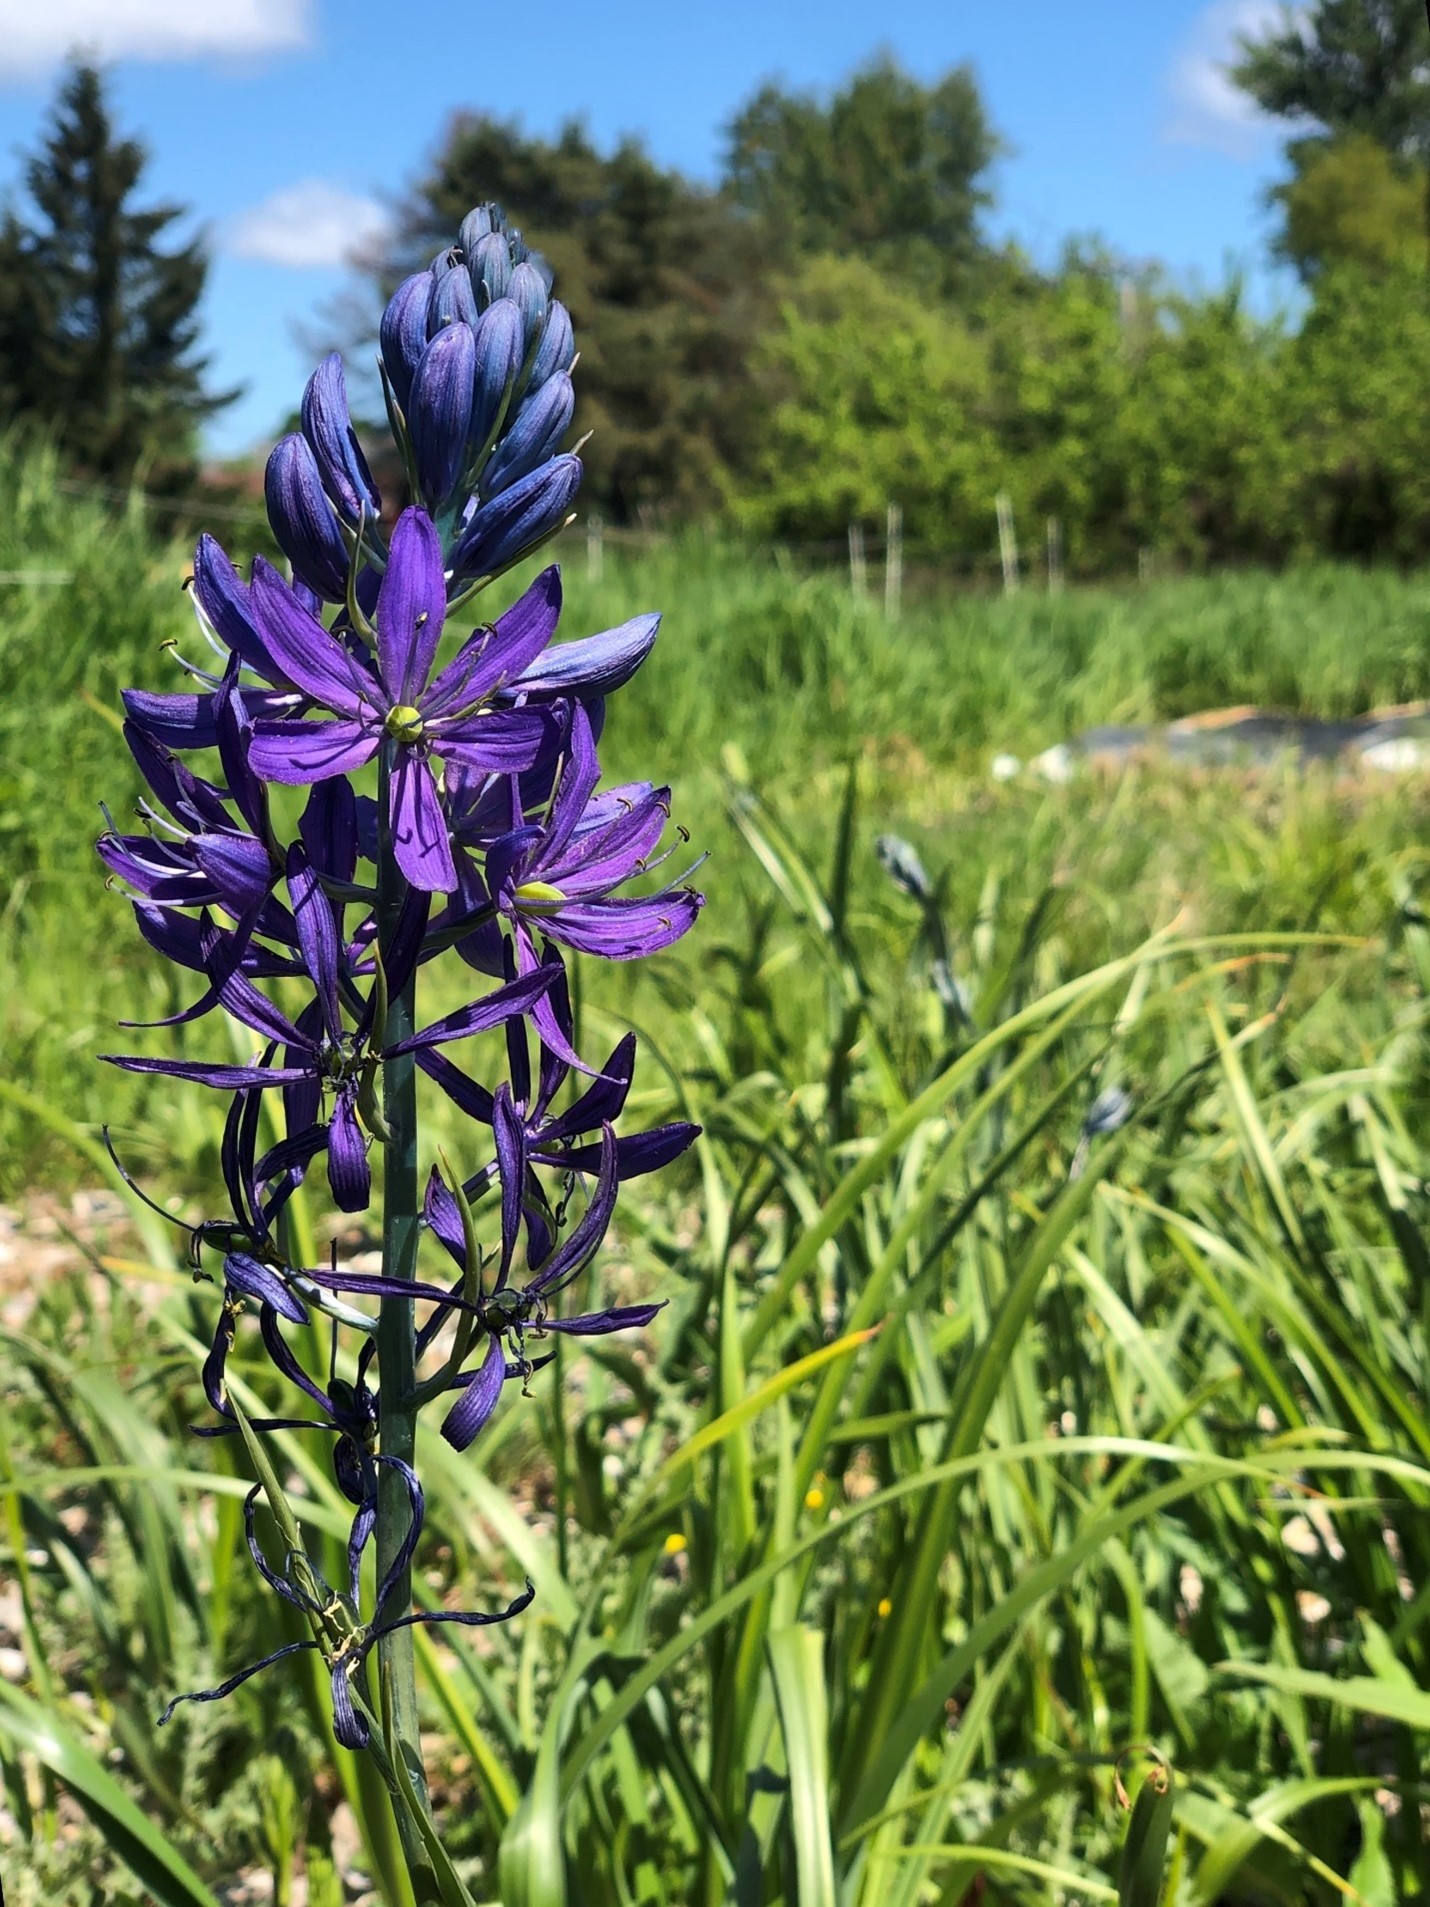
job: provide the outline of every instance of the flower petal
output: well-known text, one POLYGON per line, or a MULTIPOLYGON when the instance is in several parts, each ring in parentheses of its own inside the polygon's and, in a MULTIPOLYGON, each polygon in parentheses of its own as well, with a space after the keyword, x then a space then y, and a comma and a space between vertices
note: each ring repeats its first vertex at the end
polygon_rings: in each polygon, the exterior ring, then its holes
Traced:
POLYGON ((352 655, 295 596, 272 565, 260 556, 254 558, 250 603, 271 654, 286 677, 323 706, 343 715, 355 716, 378 700, 375 684, 352 655))
POLYGON ((626 1329, 646 1327, 664 1306, 663 1302, 626 1307, 615 1307, 600 1312, 564 1319, 547 1319, 543 1321, 542 1330, 576 1336, 602 1335, 626 1329))
POLYGON ((350 1213, 366 1210, 370 1196, 370 1174, 365 1141, 357 1120, 355 1107, 356 1086, 348 1081, 337 1090, 329 1127, 328 1156, 328 1179, 334 1200, 340 1210, 350 1213))
POLYGON ((294 785, 321 782, 357 770, 373 758, 380 745, 380 730, 353 720, 341 719, 325 722, 286 720, 256 723, 249 753, 250 767, 265 780, 294 785))
POLYGON ((414 507, 404 510, 393 531, 389 559, 376 606, 378 657, 383 682, 394 704, 415 704, 424 688, 442 632, 447 602, 441 543, 435 525, 425 512, 414 507))
POLYGON ((390 822, 395 860, 410 884, 427 892, 451 892, 458 884, 444 815, 430 766, 408 749, 400 750, 390 783, 390 822))
POLYGON ((198 540, 194 558, 193 593, 196 607, 220 640, 248 666, 267 680, 273 680, 276 672, 274 662, 256 621, 249 599, 249 591, 228 555, 211 535, 204 533, 198 540))
POLYGON ((493 1333, 489 1338, 486 1354, 475 1378, 468 1382, 441 1425, 441 1434, 450 1445, 459 1451, 467 1449, 492 1415, 500 1398, 506 1374, 506 1363, 500 1337, 493 1333))
POLYGON ((308 1311, 290 1290, 278 1272, 245 1252, 232 1252, 225 1257, 223 1271, 225 1286, 270 1306, 281 1316, 293 1323, 302 1325, 309 1322, 308 1311))
POLYGON ((410 1037, 388 1048, 383 1057, 390 1057, 468 1037, 493 1029, 515 1014, 528 1012, 537 1000, 544 996, 552 981, 551 969, 539 967, 531 972, 428 1026, 410 1037))
POLYGON ((303 432, 314 455, 327 495, 347 522, 356 527, 363 509, 373 519, 380 514, 381 500, 351 421, 341 354, 332 351, 315 370, 305 389, 301 410, 303 432))
POLYGON ((646 614, 633 619, 612 630, 555 646, 526 668, 511 687, 517 692, 542 697, 587 697, 609 694, 629 681, 652 650, 662 620, 658 614, 646 614))
POLYGON ((555 716, 549 708, 535 707, 518 709, 485 711, 461 718, 440 718, 431 736, 432 751, 469 769, 483 773, 518 774, 535 765, 558 731, 555 716))
POLYGON ((422 702, 428 718, 439 716, 451 707, 476 704, 517 680, 546 648, 557 628, 562 604, 561 570, 552 564, 490 628, 476 632, 432 684, 422 702))
POLYGON ((316 991, 327 1037, 335 1043, 343 1033, 338 992, 340 953, 337 925, 331 903, 300 844, 294 843, 288 851, 287 884, 303 962, 316 991))

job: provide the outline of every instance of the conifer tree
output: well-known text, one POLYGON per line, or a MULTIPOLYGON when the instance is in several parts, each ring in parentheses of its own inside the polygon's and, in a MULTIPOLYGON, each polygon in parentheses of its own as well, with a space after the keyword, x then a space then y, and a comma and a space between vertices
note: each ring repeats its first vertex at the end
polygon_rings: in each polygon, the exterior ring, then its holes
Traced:
MULTIPOLYGON (((1277 248, 1309 276, 1325 262, 1363 250, 1365 245, 1347 247, 1335 213, 1354 172, 1367 173, 1366 145, 1380 146, 1392 167, 1373 179, 1378 202, 1414 186, 1422 197, 1421 222, 1430 241, 1430 45, 1425 0, 1316 0, 1307 10, 1285 16, 1263 35, 1245 35, 1230 77, 1266 111, 1299 128, 1286 147, 1293 177, 1270 195, 1286 214, 1286 228, 1277 248)), ((1383 204, 1371 222, 1384 222, 1383 204)))
POLYGON ((1430 163, 1430 47, 1425 0, 1318 0, 1307 11, 1287 15, 1265 35, 1243 37, 1240 58, 1231 69, 1234 80, 1269 114, 1313 125, 1320 141, 1352 134, 1370 137, 1401 162, 1430 163))
POLYGON ((172 487, 192 475, 199 424, 237 394, 206 394, 197 313, 208 271, 208 257, 199 239, 166 247, 160 241, 184 213, 179 205, 139 207, 133 202, 148 158, 138 141, 117 136, 106 104, 104 78, 93 66, 76 63, 63 80, 49 125, 24 169, 25 197, 0 219, 0 416, 48 430, 74 467, 104 479, 126 479, 142 466, 147 484, 172 487))

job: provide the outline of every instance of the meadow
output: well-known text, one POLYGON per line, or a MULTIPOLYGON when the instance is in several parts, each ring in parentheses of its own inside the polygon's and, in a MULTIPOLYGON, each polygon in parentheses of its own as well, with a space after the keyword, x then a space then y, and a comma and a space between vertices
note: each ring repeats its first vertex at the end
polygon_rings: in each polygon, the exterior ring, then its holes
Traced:
MULTIPOLYGON (((1400 1902, 1430 1892, 1421 1750, 1430 1719, 1430 1267, 1426 1252, 1427 783, 1329 768, 991 780, 994 752, 1029 756, 1094 722, 1149 721, 1246 701, 1332 717, 1430 693, 1430 576, 1326 567, 1005 597, 915 595, 899 620, 775 552, 692 534, 587 567, 579 538, 562 548, 571 634, 656 606, 667 615, 655 656, 611 711, 610 770, 668 775, 710 902, 695 935, 639 973, 606 972, 577 1001, 589 1041, 627 1021, 644 1037, 631 1121, 690 1116, 705 1134, 682 1168, 627 1199, 585 1295, 669 1299, 645 1338, 565 1347, 462 1458, 428 1435, 420 1594, 431 1604, 503 1601, 530 1575, 538 1596, 522 1621, 468 1640, 419 1641, 427 1756, 444 1837, 475 1898, 507 1907, 913 1907, 970 1902, 1400 1902), (1172 1769, 1166 1872, 1130 1834, 1120 1793, 1172 1769), (914 846, 928 880, 890 878, 888 834, 914 846)), ((214 1682, 301 1628, 253 1583, 242 1532, 243 1453, 190 1437, 215 1294, 192 1286, 177 1237, 150 1213, 80 1224, 72 1195, 114 1185, 97 1138, 103 1120, 146 1186, 199 1215, 217 1175, 218 1120, 197 1093, 112 1074, 94 1056, 126 1041, 223 1042, 221 1029, 115 1036, 112 1023, 182 1006, 92 856, 100 798, 121 815, 137 793, 114 717, 120 686, 159 679, 163 639, 194 650, 183 553, 142 518, 64 495, 47 463, 0 452, 0 572, 63 570, 70 584, 0 582, 0 1195, 22 1218, 0 1318, 0 1615, 10 1656, 0 1691, 0 1867, 13 1903, 405 1900, 384 1797, 366 1760, 331 1749, 323 1677, 280 1669, 156 1729, 168 1694, 214 1682), (71 1241, 69 1264, 27 1281, 23 1220, 38 1209, 71 1241)), ((272 1440, 320 1561, 348 1525, 321 1443, 298 1431, 272 1440)), ((271 1401, 269 1368, 241 1355, 229 1367, 245 1408, 271 1401)))

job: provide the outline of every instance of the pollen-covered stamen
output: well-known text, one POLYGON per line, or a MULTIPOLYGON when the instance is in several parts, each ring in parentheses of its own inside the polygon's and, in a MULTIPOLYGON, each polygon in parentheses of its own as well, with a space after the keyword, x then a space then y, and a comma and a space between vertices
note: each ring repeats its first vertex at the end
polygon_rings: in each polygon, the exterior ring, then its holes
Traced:
POLYGON ((421 741, 424 731, 424 721, 419 709, 409 704, 400 704, 392 707, 386 716, 384 725, 387 735, 404 746, 414 746, 421 741))

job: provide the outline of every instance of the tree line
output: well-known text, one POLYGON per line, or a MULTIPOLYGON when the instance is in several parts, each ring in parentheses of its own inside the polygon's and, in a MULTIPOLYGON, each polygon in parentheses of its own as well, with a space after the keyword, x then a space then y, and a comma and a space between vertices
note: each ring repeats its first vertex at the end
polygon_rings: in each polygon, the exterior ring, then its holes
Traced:
MULTIPOLYGON (((635 138, 603 151, 577 121, 546 139, 482 111, 459 115, 400 207, 390 245, 369 272, 369 303, 344 340, 356 364, 369 357, 381 295, 444 244, 470 204, 496 198, 553 265, 580 339, 578 430, 588 433, 585 505, 619 524, 721 517, 756 535, 819 543, 899 502, 910 544, 935 555, 987 548, 995 493, 1006 491, 1022 521, 1057 516, 1072 570, 1117 569, 1145 549, 1193 562, 1286 559, 1313 552, 1416 561, 1430 544, 1430 410, 1423 372, 1430 335, 1430 51, 1422 0, 1317 0, 1240 44, 1231 77, 1288 131, 1274 245, 1306 287, 1294 317, 1258 318, 1236 283, 1202 295, 1084 242, 1047 270, 984 230, 1002 143, 968 66, 926 85, 880 55, 827 96, 763 85, 728 125, 719 180, 707 186, 659 164, 635 138)), ((195 315, 208 266, 201 244, 165 244, 177 208, 134 209, 143 152, 109 125, 100 76, 81 66, 66 78, 50 129, 0 227, 0 417, 42 420, 79 468, 114 476, 137 466, 192 472, 200 426, 226 399, 207 390, 195 315)))

